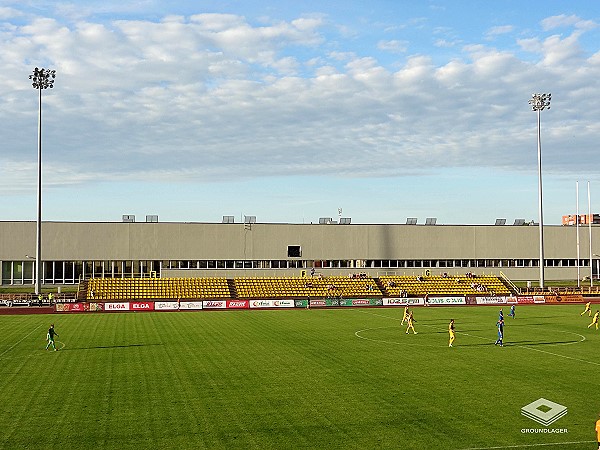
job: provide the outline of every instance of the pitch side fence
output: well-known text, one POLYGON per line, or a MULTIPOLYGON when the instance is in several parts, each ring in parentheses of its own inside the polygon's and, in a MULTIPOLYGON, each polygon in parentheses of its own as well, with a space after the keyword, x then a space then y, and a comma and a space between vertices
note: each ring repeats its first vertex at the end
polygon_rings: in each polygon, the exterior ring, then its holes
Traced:
POLYGON ((484 305, 541 304, 582 303, 587 300, 583 295, 527 295, 523 296, 440 296, 405 298, 351 299, 287 299, 217 300, 183 299, 177 302, 170 299, 158 299, 150 301, 88 302, 66 303, 55 303, 55 311, 59 313, 102 312, 182 311, 205 310, 239 310, 329 308, 360 307, 451 306, 484 305))

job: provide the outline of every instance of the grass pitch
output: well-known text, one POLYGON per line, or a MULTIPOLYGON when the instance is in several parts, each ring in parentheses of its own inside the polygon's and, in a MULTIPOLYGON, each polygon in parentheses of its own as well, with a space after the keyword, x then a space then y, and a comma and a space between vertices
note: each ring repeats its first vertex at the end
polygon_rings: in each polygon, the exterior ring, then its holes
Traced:
POLYGON ((528 448, 577 450, 595 448, 594 424, 600 412, 600 332, 586 327, 592 319, 580 316, 582 305, 558 306, 517 306, 517 320, 506 317, 505 348, 494 347, 498 307, 435 307, 414 309, 418 335, 406 335, 400 324, 402 308, 271 311, 248 311, 0 316, 0 415, 2 422, 0 449, 131 449, 330 448, 473 449, 528 448), (547 428, 568 433, 524 434, 523 429, 547 429, 521 414, 522 407, 542 397, 568 407, 568 413, 547 428), (59 352, 45 351, 45 335, 50 322, 55 323, 59 352), (448 348, 448 319, 456 319, 457 337, 454 348, 448 348))

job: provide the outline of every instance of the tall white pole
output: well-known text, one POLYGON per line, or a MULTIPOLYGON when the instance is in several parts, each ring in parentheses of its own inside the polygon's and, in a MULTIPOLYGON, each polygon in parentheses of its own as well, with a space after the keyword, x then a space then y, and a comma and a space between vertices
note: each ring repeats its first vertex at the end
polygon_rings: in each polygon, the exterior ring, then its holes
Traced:
POLYGON ((541 144, 541 111, 550 108, 551 94, 538 94, 532 94, 532 99, 529 100, 529 104, 532 105, 532 110, 537 112, 537 135, 538 157, 538 187, 539 197, 538 201, 539 205, 539 255, 540 277, 539 285, 542 290, 544 289, 544 271, 545 267, 544 250, 543 225, 543 206, 542 183, 542 167, 541 144))
POLYGON ((42 257, 41 252, 42 232, 41 228, 42 220, 42 90, 53 87, 55 76, 55 70, 40 68, 36 67, 31 75, 29 75, 29 79, 33 81, 32 84, 33 88, 38 90, 38 159, 37 194, 37 209, 36 232, 36 246, 35 269, 35 292, 37 296, 41 293, 42 279, 42 257))
POLYGON ((579 188, 578 181, 576 181, 576 233, 577 253, 576 251, 577 259, 577 264, 576 262, 577 270, 577 283, 578 289, 580 286, 580 278, 581 280, 580 271, 580 245, 579 222, 579 188))
POLYGON ((42 88, 39 86, 38 125, 38 163, 37 186, 37 211, 36 234, 36 248, 35 271, 35 294, 38 295, 41 293, 41 273, 42 267, 41 248, 41 244, 42 202, 42 119, 42 88))
POLYGON ((593 262, 592 241, 592 223, 591 202, 590 183, 588 180, 587 184, 588 192, 588 219, 589 227, 588 225, 589 233, 589 253, 590 275, 590 287, 594 286, 593 285, 593 265, 592 267, 593 262))
POLYGON ((537 109, 538 145, 538 188, 539 196, 538 200, 539 206, 539 254, 540 276, 539 284, 541 289, 544 289, 544 268, 545 264, 544 253, 543 219, 543 206, 542 183, 542 172, 541 139, 541 110, 537 109))

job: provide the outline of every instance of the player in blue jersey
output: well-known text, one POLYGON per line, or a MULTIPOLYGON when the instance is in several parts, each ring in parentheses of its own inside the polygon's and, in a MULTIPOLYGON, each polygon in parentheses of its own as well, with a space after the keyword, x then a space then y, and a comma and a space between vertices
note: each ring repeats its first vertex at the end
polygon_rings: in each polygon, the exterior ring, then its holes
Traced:
POLYGON ((499 313, 498 321, 500 321, 504 319, 503 314, 503 310, 504 309, 500 308, 499 313))
POLYGON ((515 304, 511 305, 510 311, 508 315, 508 316, 514 318, 512 319, 516 318, 515 313, 515 305, 513 305, 515 304))
POLYGON ((502 347, 503 347, 503 333, 504 323, 503 319, 499 319, 497 322, 498 337, 495 343, 495 345, 499 345, 498 344, 502 347))

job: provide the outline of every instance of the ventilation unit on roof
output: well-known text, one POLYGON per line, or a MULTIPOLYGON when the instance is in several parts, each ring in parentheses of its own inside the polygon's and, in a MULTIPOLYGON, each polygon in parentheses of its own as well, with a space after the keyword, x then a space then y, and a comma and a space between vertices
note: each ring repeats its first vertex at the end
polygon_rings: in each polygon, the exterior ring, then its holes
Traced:
POLYGON ((437 218, 426 218, 425 226, 426 225, 436 225, 437 221, 437 218))
POLYGON ((506 223, 506 219, 501 218, 498 218, 497 220, 496 218, 495 225, 505 225, 506 223))
POLYGON ((222 223, 233 224, 234 222, 234 216, 229 215, 227 216, 223 216, 222 221, 222 223))
POLYGON ((321 217, 323 218, 319 218, 319 224, 331 224, 333 223, 333 219, 330 217, 321 217))
POLYGON ((128 223, 132 223, 135 222, 135 215, 122 215, 122 222, 128 223))
POLYGON ((520 226, 525 224, 525 219, 515 219, 513 226, 514 225, 520 226))
POLYGON ((418 220, 417 218, 407 218, 406 223, 408 225, 416 225, 418 220))
POLYGON ((158 223, 158 215, 146 215, 146 222, 149 223, 158 223))
POLYGON ((339 224, 351 224, 351 218, 340 218, 339 220, 339 224))
POLYGON ((252 224, 256 223, 256 216, 244 216, 244 223, 248 224, 252 224))

